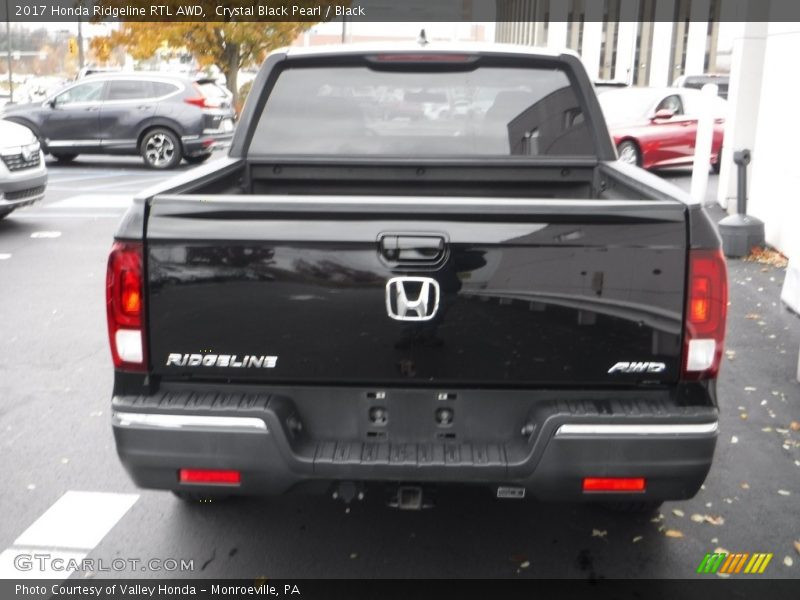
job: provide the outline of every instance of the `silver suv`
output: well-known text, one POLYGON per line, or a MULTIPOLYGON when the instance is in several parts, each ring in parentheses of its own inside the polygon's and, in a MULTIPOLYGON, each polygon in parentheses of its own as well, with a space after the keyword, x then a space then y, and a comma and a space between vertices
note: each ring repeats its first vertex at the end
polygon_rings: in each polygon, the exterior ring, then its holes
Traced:
POLYGON ((21 125, 0 119, 0 220, 17 208, 32 204, 43 198, 47 181, 47 174, 42 151, 38 140, 31 130, 21 125))

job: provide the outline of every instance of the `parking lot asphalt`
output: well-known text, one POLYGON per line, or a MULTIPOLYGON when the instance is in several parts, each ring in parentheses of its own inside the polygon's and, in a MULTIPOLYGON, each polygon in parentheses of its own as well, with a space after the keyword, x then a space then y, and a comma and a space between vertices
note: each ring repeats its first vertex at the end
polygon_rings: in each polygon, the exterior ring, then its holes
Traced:
MULTIPOLYGON (((715 462, 702 491, 691 501, 667 503, 655 516, 623 516, 593 507, 493 499, 486 490, 442 489, 435 508, 417 513, 387 510, 381 493, 368 492, 365 500, 348 508, 326 496, 290 496, 274 499, 244 499, 188 506, 166 493, 139 490, 128 480, 115 454, 108 409, 113 374, 107 346, 104 298, 105 263, 112 235, 132 194, 173 174, 150 171, 137 159, 81 158, 69 166, 48 163, 51 178, 45 201, 0 220, 0 453, 5 470, 0 495, 0 577, 19 577, 12 558, 31 549, 89 557, 110 564, 115 559, 194 561, 191 570, 172 572, 127 564, 121 571, 50 574, 57 577, 400 577, 472 578, 477 577, 693 577, 704 554, 716 550, 775 553, 764 577, 797 578, 800 574, 800 500, 800 433, 791 427, 800 420, 800 385, 794 379, 800 342, 800 319, 782 307, 778 298, 785 271, 772 265, 730 260, 730 303, 727 350, 719 385, 722 418, 715 462)), ((687 173, 663 173, 664 177, 688 189, 687 173)))

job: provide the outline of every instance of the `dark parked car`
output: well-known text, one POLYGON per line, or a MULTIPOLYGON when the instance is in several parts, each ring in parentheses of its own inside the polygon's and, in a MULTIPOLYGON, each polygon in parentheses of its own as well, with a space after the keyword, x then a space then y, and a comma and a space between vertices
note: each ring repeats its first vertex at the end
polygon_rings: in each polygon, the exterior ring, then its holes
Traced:
POLYGON ((5 107, 5 118, 28 127, 37 135, 44 151, 61 161, 70 161, 80 154, 140 154, 149 167, 163 169, 175 167, 183 159, 193 165, 208 159, 215 146, 230 139, 234 128, 234 114, 229 94, 212 80, 194 80, 181 76, 144 73, 120 73, 88 76, 60 90, 42 102, 5 107))
POLYGON ((681 87, 701 90, 705 84, 716 84, 718 87, 718 96, 724 99, 728 99, 729 81, 729 75, 705 74, 707 75, 685 75, 680 77, 673 82, 673 87, 681 87))

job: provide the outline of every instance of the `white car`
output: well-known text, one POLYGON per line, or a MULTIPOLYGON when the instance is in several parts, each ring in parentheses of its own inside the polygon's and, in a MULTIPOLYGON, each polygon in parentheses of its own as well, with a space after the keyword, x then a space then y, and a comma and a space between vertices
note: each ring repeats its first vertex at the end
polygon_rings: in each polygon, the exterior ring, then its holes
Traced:
POLYGON ((14 210, 41 200, 44 196, 47 180, 47 174, 43 154, 38 140, 31 130, 21 125, 0 118, 0 220, 14 210))

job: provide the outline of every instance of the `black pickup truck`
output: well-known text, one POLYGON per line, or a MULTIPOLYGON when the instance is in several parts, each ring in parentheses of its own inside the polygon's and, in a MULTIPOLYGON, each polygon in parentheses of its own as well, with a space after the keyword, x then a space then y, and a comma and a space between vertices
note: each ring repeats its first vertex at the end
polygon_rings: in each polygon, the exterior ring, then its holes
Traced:
POLYGON ((119 458, 138 486, 172 490, 185 499, 217 494, 280 494, 302 485, 326 489, 347 500, 380 483, 402 509, 424 506, 428 486, 463 483, 487 486, 498 497, 600 502, 647 510, 664 500, 690 498, 702 484, 712 461, 719 425, 715 382, 723 349, 727 297, 726 268, 715 229, 701 205, 651 174, 619 163, 590 80, 576 55, 504 46, 344 47, 283 50, 268 56, 252 87, 228 156, 140 194, 119 227, 108 263, 107 296, 109 334, 114 365, 113 426, 119 458))

